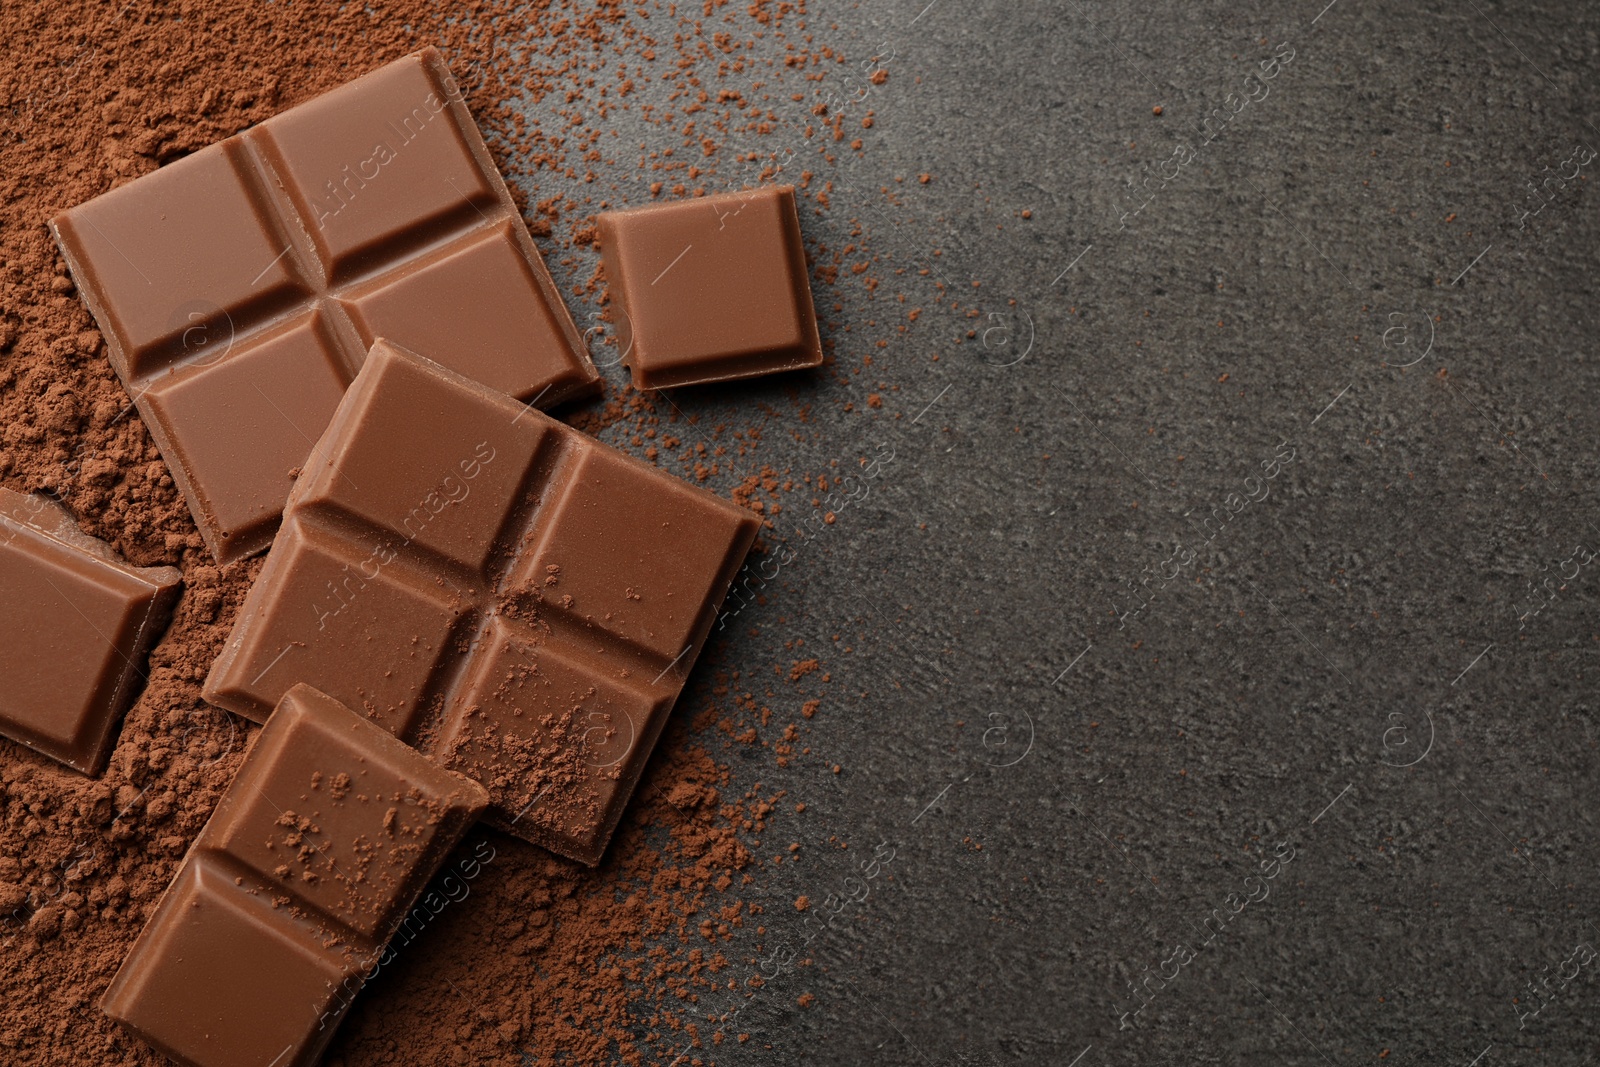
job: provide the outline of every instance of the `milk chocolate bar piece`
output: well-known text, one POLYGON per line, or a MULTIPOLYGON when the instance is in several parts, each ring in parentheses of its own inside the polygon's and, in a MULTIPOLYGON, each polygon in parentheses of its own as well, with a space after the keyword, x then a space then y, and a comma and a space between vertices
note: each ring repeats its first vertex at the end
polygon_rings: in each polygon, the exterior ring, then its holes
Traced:
POLYGON ((115 742, 117 723, 144 681, 144 658, 165 628, 181 584, 181 572, 171 567, 136 568, 123 561, 105 544, 83 533, 64 507, 47 498, 0 489, 0 701, 0 733, 88 775, 98 774, 115 742))
POLYGON ((598 220, 603 261, 623 355, 638 388, 660 388, 729 380, 821 365, 822 354, 792 186, 775 186, 602 214, 598 220))
POLYGON ((270 544, 290 488, 376 336, 387 336, 515 397, 549 406, 597 389, 599 377, 442 58, 429 47, 55 217, 50 225, 86 301, 107 339, 111 362, 144 417, 212 552, 223 563, 250 555, 270 544))
POLYGON ((625 455, 476 382, 380 340, 372 350, 290 499, 278 539, 204 688, 207 700, 260 722, 297 681, 316 685, 440 762, 485 784, 492 798, 490 822, 571 858, 597 863, 759 524, 749 512, 625 455))
POLYGON ((481 786, 444 770, 338 702, 307 685, 287 691, 103 998, 102 1008, 166 1055, 192 1067, 306 1067, 318 1059, 363 982, 393 956, 384 950, 430 879, 488 802, 481 786))

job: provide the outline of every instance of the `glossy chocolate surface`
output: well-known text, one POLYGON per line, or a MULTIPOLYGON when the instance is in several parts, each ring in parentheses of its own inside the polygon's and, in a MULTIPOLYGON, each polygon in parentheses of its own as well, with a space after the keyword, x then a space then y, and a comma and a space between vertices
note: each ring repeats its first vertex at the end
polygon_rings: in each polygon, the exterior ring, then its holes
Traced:
POLYGON ((81 532, 70 514, 53 500, 0 488, 0 669, 0 733, 84 773, 99 773, 114 743, 118 721, 143 684, 145 655, 162 633, 179 592, 182 574, 172 567, 137 568, 124 562, 105 544, 81 532))
POLYGON ((821 365, 822 354, 792 186, 773 186, 601 214, 598 220, 603 259, 620 345, 637 387, 660 388, 728 380, 821 365))
POLYGON ((205 686, 207 700, 260 721, 286 688, 303 681, 324 690, 441 762, 484 783, 492 798, 489 820, 561 854, 597 863, 759 525, 753 514, 625 455, 523 404, 385 342, 378 343, 343 401, 290 500, 277 541, 205 686))
POLYGON ((599 377, 440 54, 429 47, 57 216, 50 222, 83 296, 108 340, 111 362, 145 418, 215 557, 227 563, 269 545, 293 481, 376 337, 390 338, 513 396, 548 407, 595 389, 599 377))
POLYGON ((488 801, 481 787, 434 764, 351 710, 307 685, 286 692, 102 1000, 102 1009, 172 1058, 193 1067, 234 1067, 241 1064, 304 1067, 317 1061, 364 981, 388 958, 384 951, 426 885, 488 801))

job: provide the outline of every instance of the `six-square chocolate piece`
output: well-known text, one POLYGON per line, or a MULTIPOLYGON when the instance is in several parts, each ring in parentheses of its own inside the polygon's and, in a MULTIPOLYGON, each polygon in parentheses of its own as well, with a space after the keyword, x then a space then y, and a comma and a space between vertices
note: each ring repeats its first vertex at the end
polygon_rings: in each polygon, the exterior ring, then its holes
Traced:
POLYGON ((602 256, 623 356, 639 388, 658 388, 721 381, 821 365, 822 354, 792 186, 773 186, 603 214, 598 219, 602 256))
POLYGON ((0 667, 0 733, 88 775, 100 772, 112 747, 119 718, 132 701, 144 676, 144 657, 164 629, 181 581, 181 572, 171 567, 138 568, 121 561, 107 545, 81 532, 70 514, 53 500, 0 488, 0 667))
POLYGON ((571 858, 597 863, 759 524, 748 511, 680 481, 447 368, 381 341, 373 347, 289 500, 277 541, 204 688, 207 700, 261 722, 293 683, 312 683, 448 767, 473 777, 490 789, 490 822, 571 858))
POLYGON ((596 389, 599 377, 441 56, 430 47, 55 217, 50 224, 83 295, 108 341, 111 362, 142 412, 215 557, 228 563, 269 545, 289 490, 373 340, 384 335, 515 397, 547 406, 596 389))
POLYGON ((387 947, 430 879, 489 800, 480 785, 442 769, 361 716, 307 685, 285 693, 101 1001, 103 1009, 172 1058, 191 1067, 306 1067, 316 1061, 363 982, 393 957, 387 947))

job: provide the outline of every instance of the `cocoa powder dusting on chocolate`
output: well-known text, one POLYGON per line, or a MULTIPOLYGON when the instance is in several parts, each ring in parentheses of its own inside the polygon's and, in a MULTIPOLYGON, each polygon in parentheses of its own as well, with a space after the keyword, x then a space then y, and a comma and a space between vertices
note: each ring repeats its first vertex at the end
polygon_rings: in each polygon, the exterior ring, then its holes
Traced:
MULTIPOLYGON (((596 332, 599 361, 608 362, 593 216, 610 205, 775 180, 794 182, 807 214, 826 212, 847 126, 871 129, 872 117, 813 111, 814 81, 847 59, 813 40, 802 3, 667 5, 474 2, 440 8, 423 0, 331 6, 237 0, 109 3, 63 0, 0 7, 0 134, 0 485, 52 494, 133 564, 180 566, 185 590, 104 775, 88 780, 0 738, 0 1062, 20 1066, 66 1062, 152 1065, 166 1062, 99 1013, 97 1001, 237 768, 256 727, 204 704, 199 689, 262 560, 219 569, 210 558, 158 451, 105 358, 104 344, 45 228, 46 218, 430 43, 443 50, 558 280, 581 327, 596 332), (625 111, 657 131, 650 145, 620 141, 604 120, 625 111), (524 194, 552 174, 588 194, 524 194), (637 103, 642 86, 654 86, 667 105, 637 103), (786 147, 797 153, 784 170, 772 161, 786 147)), ((786 763, 799 735, 768 730, 772 712, 723 673, 686 691, 602 865, 592 871, 480 825, 447 864, 467 885, 361 996, 324 1062, 335 1065, 665 1062, 689 1048, 687 1063, 714 1063, 722 1039, 748 1040, 695 1007, 702 991, 732 989, 734 964, 743 982, 758 949, 738 936, 752 910, 736 897, 757 861, 741 840, 766 828, 777 797, 725 796, 731 775, 711 752, 758 743, 786 763)), ((575 425, 696 482, 719 484, 773 530, 788 493, 812 497, 813 477, 756 464, 765 427, 802 435, 810 392, 789 388, 792 410, 753 406, 740 424, 710 424, 611 376, 606 398, 562 414, 575 425)), ((906 334, 920 310, 877 290, 876 257, 853 222, 849 244, 808 248, 828 359, 822 371, 845 410, 886 384, 870 380, 872 355, 851 369, 836 364, 836 341, 862 352, 887 346, 880 333, 906 334), (898 301, 869 339, 850 334, 832 287, 859 284, 865 298, 898 301)), ((815 659, 770 667, 795 682, 817 668, 815 659)), ((909 278, 919 300, 931 298, 926 278, 909 278)))

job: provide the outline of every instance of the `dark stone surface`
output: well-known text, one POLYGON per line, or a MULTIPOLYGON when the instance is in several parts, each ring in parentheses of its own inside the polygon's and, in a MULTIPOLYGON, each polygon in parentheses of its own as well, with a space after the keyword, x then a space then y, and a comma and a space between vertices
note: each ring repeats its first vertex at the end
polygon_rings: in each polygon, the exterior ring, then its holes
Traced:
MULTIPOLYGON (((1129 3, 815 0, 810 21, 856 62, 887 43, 889 80, 851 108, 875 113, 864 152, 840 151, 829 210, 802 212, 809 243, 862 243, 884 285, 874 300, 857 284, 817 290, 839 371, 871 370, 672 393, 683 411, 739 426, 766 400, 785 410, 735 476, 767 464, 812 473, 890 454, 834 523, 809 536, 804 505, 785 509, 776 532, 798 555, 710 649, 684 706, 706 699, 712 668, 739 669, 776 712, 768 741, 811 695, 824 700, 786 769, 764 748, 727 744, 739 788, 784 794, 762 858, 802 849, 741 892, 767 910, 731 957, 796 960, 758 995, 696 1005, 752 1039, 700 1052, 723 1064, 1580 1064, 1600 1050, 1595 959, 1562 980, 1600 939, 1596 696, 1600 565, 1574 553, 1600 549, 1593 509, 1597 431, 1594 160, 1534 218, 1529 188, 1600 137, 1590 121, 1600 10, 1587 4, 1129 3), (1209 144, 1196 128, 1284 48, 1294 54, 1209 144), (894 856, 813 940, 828 895, 852 893, 878 844, 894 856), (825 670, 792 684, 773 668, 815 654, 825 670)), ((630 163, 610 185, 614 203, 648 198, 630 163)), ((790 136, 806 167, 805 102, 764 151, 790 136)), ((620 146, 662 136, 621 118, 620 146)), ((559 267, 569 284, 593 269, 588 260, 559 267)))

